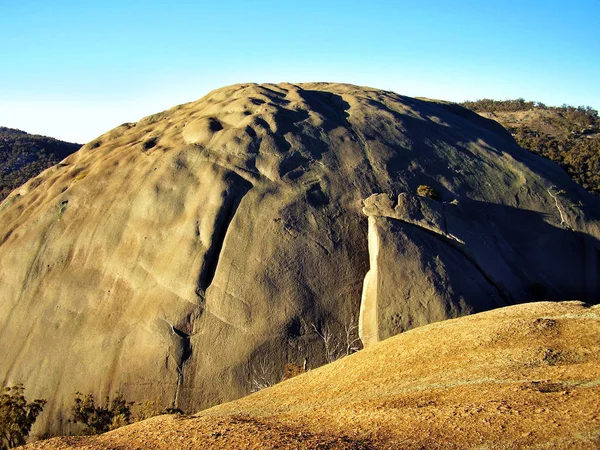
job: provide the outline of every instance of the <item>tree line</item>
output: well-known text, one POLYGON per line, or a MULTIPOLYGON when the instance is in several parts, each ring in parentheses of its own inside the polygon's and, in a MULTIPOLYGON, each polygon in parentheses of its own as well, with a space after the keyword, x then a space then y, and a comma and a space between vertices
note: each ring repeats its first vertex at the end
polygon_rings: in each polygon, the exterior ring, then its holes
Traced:
POLYGON ((585 189, 596 195, 600 195, 600 119, 598 111, 589 106, 580 106, 576 107, 564 104, 556 107, 546 105, 540 102, 526 101, 520 98, 515 100, 496 100, 486 99, 464 102, 460 105, 479 113, 487 113, 506 128, 521 147, 552 160, 557 163, 578 183, 585 189), (534 114, 524 114, 529 112, 534 114))

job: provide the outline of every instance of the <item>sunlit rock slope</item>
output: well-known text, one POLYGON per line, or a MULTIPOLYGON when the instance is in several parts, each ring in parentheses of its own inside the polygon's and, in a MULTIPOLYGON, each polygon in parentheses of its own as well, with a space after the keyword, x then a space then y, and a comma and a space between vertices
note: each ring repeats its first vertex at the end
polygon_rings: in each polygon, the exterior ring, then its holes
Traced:
POLYGON ((409 98, 390 92, 347 85, 319 84, 239 85, 216 90, 199 100, 111 130, 12 193, 0 206, 0 377, 6 383, 24 382, 30 395, 49 399, 37 430, 68 431, 66 410, 75 391, 109 394, 120 391, 133 400, 161 398, 164 404, 192 412, 248 393, 254 366, 266 360, 277 379, 288 361, 314 368, 327 359, 315 329, 336 333, 360 314, 360 334, 367 344, 419 325, 528 300, 598 300, 599 200, 584 192, 551 162, 520 149, 501 126, 453 104, 409 98), (415 195, 420 184, 430 186, 438 195, 436 200, 415 195))

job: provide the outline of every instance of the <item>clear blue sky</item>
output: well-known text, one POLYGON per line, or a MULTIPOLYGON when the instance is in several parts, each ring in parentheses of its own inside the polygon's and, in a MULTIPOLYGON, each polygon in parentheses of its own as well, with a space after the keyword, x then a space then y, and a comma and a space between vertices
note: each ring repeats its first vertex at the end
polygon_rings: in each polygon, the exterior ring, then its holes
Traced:
POLYGON ((346 82, 392 90, 401 94, 459 101, 486 97, 500 99, 521 97, 554 105, 565 103, 600 108, 600 0, 490 1, 483 0, 345 1, 172 1, 0 0, 0 125, 84 143, 125 121, 138 121, 141 117, 200 97, 215 88, 240 82, 321 81, 346 82))

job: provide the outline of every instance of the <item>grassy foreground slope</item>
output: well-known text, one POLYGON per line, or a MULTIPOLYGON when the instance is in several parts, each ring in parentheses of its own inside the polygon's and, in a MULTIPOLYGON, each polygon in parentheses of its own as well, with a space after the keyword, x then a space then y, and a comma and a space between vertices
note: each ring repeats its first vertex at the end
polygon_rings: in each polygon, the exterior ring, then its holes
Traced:
POLYGON ((529 448, 596 448, 600 444, 600 306, 590 307, 580 302, 541 302, 513 306, 417 328, 374 345, 358 353, 239 400, 215 407, 193 416, 161 416, 94 437, 64 437, 29 445, 31 449, 69 448, 168 449, 208 448, 221 449, 310 449, 529 448))
POLYGON ((498 121, 511 133, 520 146, 550 159, 562 166, 573 179, 590 192, 600 196, 600 118, 597 111, 589 107, 574 107, 566 105, 559 107, 550 107, 538 102, 527 102, 522 99, 502 101, 483 99, 483 100, 463 102, 462 106, 473 110, 485 117, 498 121))

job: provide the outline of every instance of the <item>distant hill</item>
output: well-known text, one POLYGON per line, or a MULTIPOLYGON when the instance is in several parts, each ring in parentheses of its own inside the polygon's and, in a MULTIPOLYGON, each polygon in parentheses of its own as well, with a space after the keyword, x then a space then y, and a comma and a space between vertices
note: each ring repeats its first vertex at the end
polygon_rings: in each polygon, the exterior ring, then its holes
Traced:
POLYGON ((539 102, 526 101, 522 99, 501 101, 483 99, 483 100, 463 102, 462 106, 470 109, 485 117, 498 121, 511 133, 519 145, 524 148, 553 160, 563 167, 571 177, 587 190, 600 196, 600 118, 597 111, 589 107, 576 107, 565 105, 558 107, 549 107, 539 102))
POLYGON ((45 136, 28 134, 22 130, 0 127, 0 201, 2 201, 12 190, 34 177, 47 168, 57 163, 80 148, 82 144, 71 143, 58 140, 45 136))

